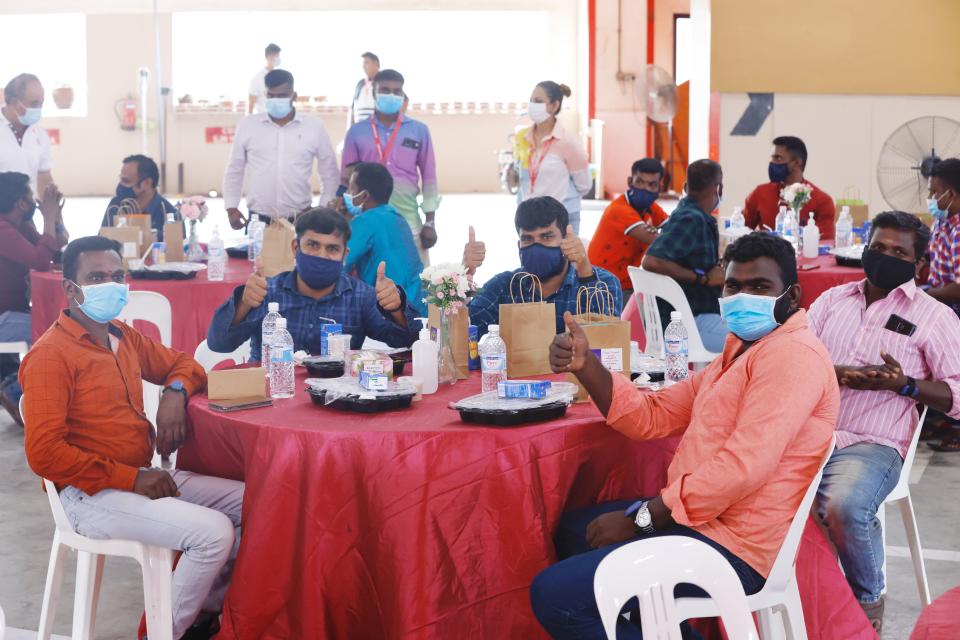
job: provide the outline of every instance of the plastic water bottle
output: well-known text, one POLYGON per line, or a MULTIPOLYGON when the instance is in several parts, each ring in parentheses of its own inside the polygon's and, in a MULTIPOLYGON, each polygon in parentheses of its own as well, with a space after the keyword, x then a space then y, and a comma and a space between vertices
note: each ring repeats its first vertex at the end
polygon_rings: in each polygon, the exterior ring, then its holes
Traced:
POLYGON ((219 229, 216 225, 213 231, 213 235, 208 244, 208 255, 207 276, 209 281, 223 281, 225 272, 226 256, 224 242, 219 233, 219 229))
POLYGON ((270 342, 270 367, 269 376, 271 397, 275 399, 289 398, 294 396, 294 362, 293 357, 294 347, 293 338, 286 328, 286 318, 278 317, 275 322, 276 326, 270 342))
POLYGON ((742 208, 738 206, 739 207, 735 207, 732 215, 730 219, 730 226, 732 230, 740 230, 745 228, 745 219, 742 212, 742 208))
POLYGON ((270 371, 271 355, 270 347, 271 341, 276 329, 276 321, 282 317, 279 313, 279 302, 270 302, 268 305, 268 312, 262 321, 261 332, 261 365, 269 376, 270 371))
POLYGON ((853 223, 850 214, 849 206, 843 206, 835 228, 835 247, 839 249, 851 246, 853 243, 853 223))
POLYGON ((673 311, 671 315, 671 321, 664 332, 664 340, 666 369, 665 378, 671 382, 677 382, 687 379, 689 374, 688 363, 688 333, 682 321, 681 312, 673 311))
POLYGON ((780 206, 775 223, 775 234, 783 238, 786 234, 786 230, 787 210, 786 206, 780 206))
POLYGON ((498 325, 488 325, 488 332, 479 343, 479 354, 481 362, 482 380, 482 392, 496 391, 498 383, 507 380, 507 363, 506 344, 500 336, 498 325))
POLYGON ((264 223, 257 219, 249 221, 248 230, 248 258, 252 263, 259 256, 262 248, 264 223))

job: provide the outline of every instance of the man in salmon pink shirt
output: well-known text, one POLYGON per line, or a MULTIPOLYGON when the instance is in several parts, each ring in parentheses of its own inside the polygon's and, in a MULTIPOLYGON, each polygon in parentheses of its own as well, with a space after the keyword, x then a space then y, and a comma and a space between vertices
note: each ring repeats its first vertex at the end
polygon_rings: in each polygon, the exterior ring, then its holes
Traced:
MULTIPOLYGON (((555 537, 559 562, 539 573, 531 587, 531 606, 540 623, 555 638, 606 638, 593 593, 594 570, 611 551, 633 541, 657 536, 684 536, 701 540, 721 553, 736 571, 747 595, 762 589, 790 525, 830 446, 839 404, 838 386, 828 352, 808 327, 800 302, 795 253, 787 241, 767 234, 754 233, 736 240, 725 252, 726 273, 721 308, 730 330, 722 355, 688 379, 653 394, 636 389, 624 376, 610 374, 591 351, 586 336, 569 313, 565 317, 567 332, 556 337, 549 353, 554 372, 573 372, 611 427, 636 440, 683 435, 667 473, 667 483, 659 495, 602 504, 563 515, 555 537)), ((642 638, 636 616, 618 620, 617 638, 642 638)), ((685 584, 675 590, 678 597, 703 597, 701 589, 685 584)))
POLYGON ((809 201, 801 208, 799 224, 806 225, 809 218, 809 213, 813 211, 815 222, 820 231, 821 240, 833 240, 835 233, 835 223, 836 209, 833 199, 818 187, 804 178, 804 173, 807 162, 807 149, 802 139, 792 136, 781 136, 773 140, 774 147, 768 167, 769 182, 757 186, 747 197, 743 213, 746 226, 751 228, 762 229, 764 225, 771 230, 775 229, 777 215, 780 207, 788 204, 781 199, 781 192, 784 187, 797 183, 807 184, 813 189, 809 201))
POLYGON ((811 327, 831 353, 840 387, 840 408, 837 424, 837 446, 824 470, 816 507, 836 548, 849 585, 879 634, 883 622, 884 546, 877 511, 899 480, 904 457, 918 423, 918 403, 943 412, 954 419, 960 417, 960 320, 948 307, 918 288, 915 283, 931 232, 917 216, 901 212, 884 212, 873 218, 871 238, 862 260, 867 279, 829 289, 812 305, 808 315, 811 327))

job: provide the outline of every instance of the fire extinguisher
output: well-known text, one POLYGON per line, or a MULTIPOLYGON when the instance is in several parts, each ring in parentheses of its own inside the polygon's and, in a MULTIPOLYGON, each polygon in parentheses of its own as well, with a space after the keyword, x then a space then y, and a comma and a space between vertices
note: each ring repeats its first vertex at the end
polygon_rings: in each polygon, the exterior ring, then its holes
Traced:
POLYGON ((115 112, 120 123, 121 130, 132 131, 136 129, 137 119, 137 106, 136 102, 132 96, 128 96, 127 98, 119 100, 115 103, 115 112))

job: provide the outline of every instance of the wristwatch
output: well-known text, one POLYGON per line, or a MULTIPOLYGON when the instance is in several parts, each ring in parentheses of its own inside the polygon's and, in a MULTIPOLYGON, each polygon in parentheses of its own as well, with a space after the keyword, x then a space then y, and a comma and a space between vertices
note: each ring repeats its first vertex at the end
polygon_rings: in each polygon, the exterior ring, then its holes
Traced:
POLYGON ((631 505, 625 512, 625 517, 632 518, 638 534, 650 535, 656 532, 655 528, 652 521, 652 516, 648 507, 649 501, 644 500, 640 500, 631 505))
POLYGON ((917 398, 920 392, 915 378, 907 376, 907 383, 898 392, 899 395, 913 398, 917 398))
POLYGON ((700 269, 693 269, 696 276, 695 284, 705 284, 707 280, 705 271, 700 269))
POLYGON ((164 389, 164 393, 168 391, 178 392, 183 396, 185 405, 188 402, 189 396, 186 390, 182 381, 176 378, 173 382, 164 389))

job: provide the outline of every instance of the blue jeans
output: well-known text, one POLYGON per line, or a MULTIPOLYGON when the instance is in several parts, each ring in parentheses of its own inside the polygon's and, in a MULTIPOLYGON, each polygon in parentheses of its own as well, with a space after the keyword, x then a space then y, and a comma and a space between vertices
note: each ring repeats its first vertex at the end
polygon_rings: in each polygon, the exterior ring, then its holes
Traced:
POLYGON ((724 344, 729 331, 725 323, 720 314, 709 313, 705 314, 696 315, 694 319, 704 346, 709 352, 719 353, 723 351, 724 344))
MULTIPOLYGON (((645 537, 679 535, 701 540, 720 552, 730 563, 740 578, 746 594, 759 592, 766 580, 745 562, 723 547, 693 530, 679 525, 653 535, 636 537, 625 542, 594 549, 586 542, 586 526, 600 515, 614 511, 624 512, 634 501, 619 501, 605 503, 565 514, 561 520, 555 539, 557 554, 561 560, 538 574, 531 585, 531 606, 539 622, 554 639, 591 639, 604 640, 606 637, 595 599, 593 585, 595 571, 600 562, 615 549, 645 537)), ((633 599, 624 610, 632 611, 631 623, 622 618, 618 621, 617 638, 643 639, 639 624, 637 599, 633 599)), ((676 597, 707 597, 706 592, 692 585, 678 585, 675 591, 676 597)))
POLYGON ((825 467, 817 498, 817 513, 826 526, 830 538, 837 548, 841 564, 853 592, 859 602, 866 604, 874 603, 880 599, 884 586, 883 566, 884 552, 881 527, 877 514, 879 507, 898 482, 903 462, 897 450, 883 445, 867 443, 861 443, 834 450, 825 467))
POLYGON ((28 312, 10 311, 0 313, 0 342, 17 342, 21 341, 28 342, 31 340, 31 317, 28 312))

